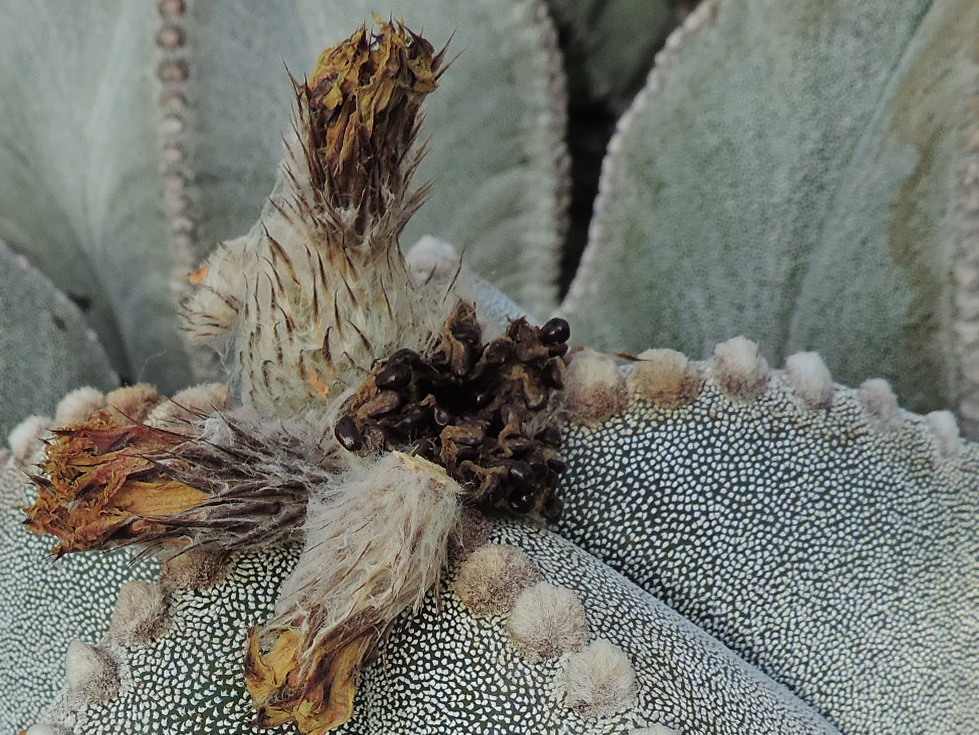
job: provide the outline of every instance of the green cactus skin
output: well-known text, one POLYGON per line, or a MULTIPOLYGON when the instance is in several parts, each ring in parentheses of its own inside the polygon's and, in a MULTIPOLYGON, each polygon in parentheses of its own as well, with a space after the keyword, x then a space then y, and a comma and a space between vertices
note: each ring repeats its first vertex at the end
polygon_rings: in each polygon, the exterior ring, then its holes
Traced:
POLYGON ((659 407, 634 390, 628 407, 598 425, 569 424, 565 432, 570 471, 562 487, 568 510, 559 531, 650 592, 798 695, 846 733, 974 733, 979 704, 975 694, 979 659, 979 562, 974 523, 979 516, 978 447, 957 437, 950 413, 922 417, 899 410, 883 384, 872 380, 858 391, 836 387, 816 404, 807 403, 807 382, 778 370, 766 378, 759 395, 745 400, 724 394, 724 368, 715 361, 690 365, 690 371, 705 383, 697 399, 679 407, 659 407))
POLYGON ((779 362, 799 350, 818 350, 839 380, 854 386, 873 375, 891 380, 905 405, 922 412, 959 405, 970 418, 975 369, 968 355, 974 353, 976 193, 976 95, 979 90, 979 63, 974 42, 979 10, 976 0, 903 0, 899 2, 807 3, 790 7, 773 0, 709 1, 702 3, 662 50, 643 90, 619 124, 605 160, 590 241, 564 306, 578 339, 604 350, 640 350, 653 343, 700 358, 717 342, 741 333, 758 342, 769 359, 779 362))
MULTIPOLYGON (((487 540, 523 548, 549 582, 575 591, 583 602, 592 634, 622 647, 634 666, 638 682, 637 702, 620 714, 588 719, 561 705, 553 689, 560 661, 526 662, 507 638, 504 615, 474 618, 453 590, 453 571, 417 617, 404 616, 394 629, 380 659, 366 669, 356 701, 357 715, 337 733, 472 732, 620 733, 658 722, 684 733, 780 732, 789 735, 828 735, 836 731, 789 693, 649 595, 555 534, 532 524, 500 522, 487 540)), ((45 566, 49 541, 21 529, 8 499, 0 564, 33 569, 30 586, 17 584, 6 593, 0 615, 3 694, 0 725, 8 730, 54 721, 78 735, 147 730, 187 735, 239 735, 295 731, 290 725, 264 731, 252 727, 254 717, 241 669, 245 632, 269 617, 280 585, 295 563, 297 548, 273 548, 264 553, 232 558, 225 579, 207 590, 174 590, 167 595, 164 634, 140 645, 121 645, 108 623, 108 606, 124 579, 154 579, 153 567, 127 568, 128 554, 85 554, 69 560, 70 565, 45 566), (71 630, 90 643, 99 642, 118 664, 122 686, 120 695, 84 704, 74 711, 63 702, 52 707, 52 693, 71 630), (48 619, 59 621, 54 628, 36 622, 48 619), (23 668, 29 664, 31 675, 24 680, 23 668)), ((2 487, 22 491, 22 484, 8 468, 2 487)))

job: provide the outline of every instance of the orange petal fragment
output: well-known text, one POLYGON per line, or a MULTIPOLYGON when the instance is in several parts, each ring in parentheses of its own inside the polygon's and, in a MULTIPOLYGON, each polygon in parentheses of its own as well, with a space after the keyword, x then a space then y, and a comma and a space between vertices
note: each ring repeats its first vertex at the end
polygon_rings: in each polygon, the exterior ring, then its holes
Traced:
POLYGON ((194 508, 208 499, 207 493, 171 478, 161 469, 160 462, 174 457, 177 449, 188 437, 142 425, 122 422, 108 410, 101 410, 86 420, 55 430, 55 438, 47 447, 41 474, 33 478, 39 490, 38 500, 27 510, 27 525, 31 530, 56 536, 60 541, 54 551, 59 555, 67 552, 100 548, 138 539, 142 535, 164 529, 161 519, 194 508))

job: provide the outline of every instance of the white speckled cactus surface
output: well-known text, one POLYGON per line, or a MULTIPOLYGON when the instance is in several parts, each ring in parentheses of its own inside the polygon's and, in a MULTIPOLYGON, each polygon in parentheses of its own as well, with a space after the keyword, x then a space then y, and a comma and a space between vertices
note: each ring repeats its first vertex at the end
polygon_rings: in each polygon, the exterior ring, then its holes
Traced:
POLYGON ((757 0, 489 0, 232 2, 228 0, 10 0, 0 25, 0 427, 8 439, 0 454, 0 733, 38 735, 476 734, 741 735, 979 735, 979 399, 979 0, 874 0, 852 3, 757 0))

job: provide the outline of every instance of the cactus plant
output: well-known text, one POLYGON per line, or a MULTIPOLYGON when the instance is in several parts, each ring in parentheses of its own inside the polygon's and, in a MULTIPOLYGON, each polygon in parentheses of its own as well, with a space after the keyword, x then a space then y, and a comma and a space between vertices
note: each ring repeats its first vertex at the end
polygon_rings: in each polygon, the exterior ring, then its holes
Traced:
MULTIPOLYGON (((458 60, 392 21, 360 31, 313 63, 300 52, 339 38, 365 19, 358 3, 295 2, 273 13, 239 6, 162 0, 157 7, 80 3, 55 27, 88 72, 73 99, 98 125, 12 140, 0 161, 0 233, 76 296, 125 377, 151 376, 163 393, 146 384, 113 389, 116 378, 62 296, 4 250, 7 280, 26 294, 4 314, 14 375, 36 375, 38 411, 14 430, 1 482, 0 725, 32 732, 417 732, 844 733, 973 732, 976 718, 976 452, 947 410, 920 416, 900 410, 887 383, 861 370, 878 363, 918 407, 958 404, 968 418, 968 275, 974 134, 976 63, 965 27, 979 15, 975 0, 781 8, 760 0, 704 2, 672 36, 610 148, 590 247, 562 310, 574 334, 629 355, 567 349, 568 323, 557 316, 537 328, 518 305, 472 272, 478 269, 542 316, 553 309, 565 166, 552 29, 540 5, 523 0, 472 3, 454 41, 465 50, 458 60), (88 350, 67 374, 62 364, 67 336, 41 331, 58 373, 20 347, 50 310, 88 350), (433 137, 417 174, 452 183, 419 211, 412 146, 420 101, 436 88, 427 121, 433 137), (770 143, 774 181, 759 175, 757 129, 743 114, 772 87, 783 93, 770 143), (849 268, 862 261, 870 285, 796 297, 809 274, 849 268), (224 380, 175 392, 193 369, 213 376, 214 361, 177 340, 176 293, 185 330, 219 355, 224 380), (829 297, 844 314, 833 339, 867 348, 842 350, 799 326, 829 297), (790 282, 745 287, 749 234, 790 282), (260 205, 262 187, 273 190, 255 228, 218 246, 186 282, 191 260, 260 205), (897 279, 874 253, 917 237, 898 263, 921 280, 897 279), (685 211, 684 197, 718 206, 651 226, 646 211, 685 211), (960 289, 937 306, 926 299, 954 262, 960 289), (734 290, 745 304, 799 304, 729 319, 734 290), (426 232, 458 242, 466 256, 429 237, 403 256, 398 246, 426 232), (858 390, 836 385, 823 358, 797 348, 819 347, 858 390), (115 93, 140 113, 125 123, 108 114, 115 93), (261 23, 267 32, 250 52, 228 48, 261 23), (284 133, 286 152, 273 188, 273 141, 284 133), (253 137, 244 157, 227 146, 237 128, 253 137), (747 62, 727 79, 716 62, 737 53, 747 62), (770 210, 751 197, 767 188, 786 197, 770 210), (723 241, 726 260, 713 262, 697 249, 723 241), (285 57, 294 79, 262 57, 270 48, 285 57), (691 360, 667 346, 697 353, 718 341, 708 362, 691 360), (112 44, 74 31, 113 27, 112 44), (67 253, 84 253, 65 274, 52 266, 67 253), (276 122, 292 89, 292 128, 276 122), (773 74, 758 47, 784 61, 773 74), (922 158, 897 143, 913 133, 922 158), (81 171, 92 185, 79 192, 70 174, 81 171), (133 80, 155 73, 151 96, 133 80), (634 283, 655 265, 653 286, 634 283), (786 364, 773 372, 761 352, 786 364)), ((26 58, 0 109, 7 132, 58 89, 53 62, 26 49, 44 19, 15 2, 9 58, 26 58)), ((428 37, 448 39, 453 3, 415 7, 428 37)), ((589 3, 554 2, 564 23, 589 14, 589 3)))

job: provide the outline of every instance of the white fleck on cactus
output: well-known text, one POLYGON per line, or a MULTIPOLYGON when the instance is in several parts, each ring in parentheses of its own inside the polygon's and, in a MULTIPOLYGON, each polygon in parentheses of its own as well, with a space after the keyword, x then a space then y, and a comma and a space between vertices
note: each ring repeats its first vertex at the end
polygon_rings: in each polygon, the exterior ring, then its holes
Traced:
MULTIPOLYGON (((458 29, 447 54, 384 16, 312 62, 314 51, 362 23, 366 9, 353 0, 296 0, 272 11, 219 1, 163 0, 156 4, 81 2, 51 27, 85 75, 66 86, 58 61, 30 49, 53 9, 17 1, 0 52, 20 73, 0 79, 0 234, 77 298, 123 376, 155 381, 122 387, 73 307, 19 257, 0 250, 0 280, 13 298, 0 323, 5 355, 0 412, 11 445, 0 474, 0 728, 34 735, 143 732, 211 734, 464 732, 669 733, 972 733, 979 718, 977 452, 950 411, 905 412, 879 367, 918 408, 952 405, 971 417, 969 314, 976 64, 966 27, 979 16, 978 0, 775 7, 766 0, 705 0, 669 40, 610 148, 589 249, 562 310, 598 349, 568 347, 568 324, 556 316, 539 327, 477 270, 543 317, 556 308, 556 254, 564 213, 563 83, 545 6, 530 0, 419 3, 391 10, 439 42, 458 29), (428 205, 412 187, 418 104, 438 85, 425 120, 432 137, 416 178, 436 185, 428 205), (69 100, 88 127, 46 117, 32 138, 23 122, 50 100, 69 100), (186 332, 217 350, 218 361, 182 346, 175 325, 179 297, 186 332), (273 191, 250 233, 222 244, 191 274, 213 237, 243 231, 273 191), (190 366, 222 379, 186 389, 190 366), (286 155, 273 188, 274 163, 284 139, 286 155), (405 256, 398 246, 432 232, 405 256), (874 262, 883 242, 895 259, 874 262), (845 285, 858 268, 866 285, 845 285)), ((570 89, 621 104, 624 78, 648 47, 630 26, 631 2, 552 1, 580 63, 570 89)))

